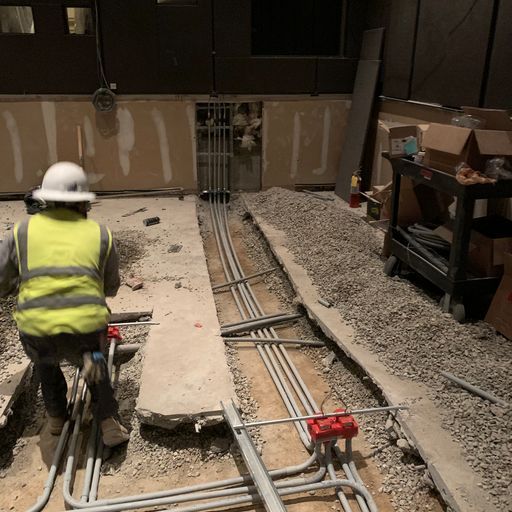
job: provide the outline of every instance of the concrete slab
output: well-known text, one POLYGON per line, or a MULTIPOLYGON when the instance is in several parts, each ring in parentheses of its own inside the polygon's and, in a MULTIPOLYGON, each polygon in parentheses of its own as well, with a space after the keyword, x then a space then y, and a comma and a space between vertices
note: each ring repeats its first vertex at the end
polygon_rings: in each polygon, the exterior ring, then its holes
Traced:
POLYGON ((116 312, 153 310, 153 320, 161 324, 152 327, 146 344, 140 390, 136 410, 142 422, 165 428, 172 428, 182 422, 203 420, 210 424, 222 420, 220 401, 235 397, 234 388, 227 363, 208 272, 196 212, 196 198, 188 195, 183 201, 173 198, 138 198, 103 200, 93 208, 92 217, 109 225, 115 231, 135 231, 134 236, 139 235, 146 248, 146 255, 135 265, 134 273, 144 281, 143 288, 135 291, 123 284, 117 297, 109 301, 112 310, 116 312), (143 227, 142 218, 160 216, 160 224, 143 227), (121 215, 146 206, 147 211, 127 217, 121 215), (179 251, 170 246, 182 246, 179 251))
POLYGON ((7 372, 10 376, 0 383, 0 429, 6 426, 11 413, 11 409, 16 400, 23 390, 24 386, 31 374, 31 364, 27 357, 20 362, 7 366, 7 372))
POLYGON ((353 329, 344 322, 339 312, 333 308, 326 308, 317 302, 321 297, 304 268, 295 262, 293 255, 287 248, 286 235, 269 224, 251 210, 249 201, 245 202, 257 225, 267 240, 272 251, 288 276, 297 296, 306 309, 310 318, 317 323, 327 337, 334 341, 347 355, 363 368, 366 373, 379 388, 390 405, 408 404, 411 410, 398 413, 397 418, 405 434, 417 449, 426 463, 439 492, 448 505, 457 512, 476 512, 497 510, 492 504, 489 496, 485 491, 478 487, 479 477, 466 463, 459 446, 442 427, 441 417, 435 404, 428 399, 426 387, 411 380, 391 375, 375 354, 360 345, 354 343, 353 329))

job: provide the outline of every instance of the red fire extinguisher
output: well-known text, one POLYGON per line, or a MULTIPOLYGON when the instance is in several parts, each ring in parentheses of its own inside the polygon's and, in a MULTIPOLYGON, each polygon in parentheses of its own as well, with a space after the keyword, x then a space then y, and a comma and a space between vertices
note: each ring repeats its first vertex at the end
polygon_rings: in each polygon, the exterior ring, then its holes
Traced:
POLYGON ((353 174, 351 178, 351 185, 349 205, 352 208, 360 208, 360 187, 361 179, 360 175, 362 170, 356 170, 353 174))

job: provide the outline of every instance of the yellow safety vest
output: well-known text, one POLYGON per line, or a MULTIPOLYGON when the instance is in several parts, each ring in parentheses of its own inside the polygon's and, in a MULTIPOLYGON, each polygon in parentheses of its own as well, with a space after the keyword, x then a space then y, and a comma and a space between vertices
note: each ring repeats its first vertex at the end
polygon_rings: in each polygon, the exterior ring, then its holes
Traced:
POLYGON ((35 215, 28 220, 17 224, 14 229, 14 235, 19 266, 20 283, 17 307, 14 317, 21 332, 35 336, 47 336, 65 333, 82 334, 94 332, 107 326, 110 313, 105 300, 103 280, 104 266, 112 248, 112 235, 108 229, 91 220, 85 219, 78 213, 65 209, 54 209, 35 215))

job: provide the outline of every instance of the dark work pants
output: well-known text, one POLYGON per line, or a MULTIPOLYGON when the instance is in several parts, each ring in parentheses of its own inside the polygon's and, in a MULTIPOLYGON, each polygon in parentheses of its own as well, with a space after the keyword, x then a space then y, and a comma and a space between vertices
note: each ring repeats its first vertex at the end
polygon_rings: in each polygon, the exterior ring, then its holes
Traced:
MULTIPOLYGON (((105 331, 86 334, 61 334, 53 336, 41 337, 32 336, 20 332, 20 337, 24 350, 33 363, 40 377, 43 398, 48 415, 54 417, 65 417, 67 410, 67 384, 59 364, 63 360, 68 360, 71 364, 82 367, 83 363, 82 355, 86 352, 100 351, 102 342, 106 337, 105 331)), ((91 394, 93 415, 97 422, 118 414, 118 407, 108 375, 106 363, 103 362, 103 377, 99 383, 87 382, 91 394)))

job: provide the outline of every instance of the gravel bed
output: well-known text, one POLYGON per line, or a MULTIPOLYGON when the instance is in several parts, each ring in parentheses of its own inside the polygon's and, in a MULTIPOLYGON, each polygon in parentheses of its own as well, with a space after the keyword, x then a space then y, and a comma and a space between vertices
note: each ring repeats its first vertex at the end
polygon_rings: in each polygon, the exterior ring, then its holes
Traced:
POLYGON ((381 242, 373 229, 354 213, 336 203, 327 202, 286 190, 276 188, 249 197, 250 206, 268 222, 287 234, 287 245, 297 262, 304 266, 315 284, 355 330, 355 340, 376 353, 391 373, 429 385, 431 398, 438 404, 443 418, 443 425, 460 444, 467 461, 481 476, 481 487, 488 490, 497 509, 501 511, 512 511, 512 445, 510 433, 512 429, 512 410, 493 405, 447 382, 438 372, 446 370, 511 402, 512 398, 512 342, 497 334, 486 322, 459 325, 449 314, 443 314, 435 302, 405 279, 389 278, 383 274, 383 263, 380 258, 381 242))
POLYGON ((12 376, 9 370, 9 366, 16 363, 20 363, 25 355, 19 337, 15 322, 12 315, 17 298, 11 297, 0 299, 0 331, 2 335, 0 346, 0 383, 12 376))

